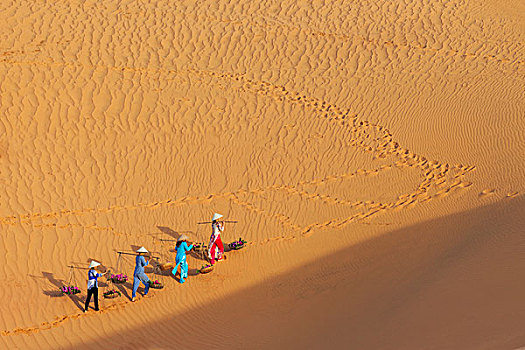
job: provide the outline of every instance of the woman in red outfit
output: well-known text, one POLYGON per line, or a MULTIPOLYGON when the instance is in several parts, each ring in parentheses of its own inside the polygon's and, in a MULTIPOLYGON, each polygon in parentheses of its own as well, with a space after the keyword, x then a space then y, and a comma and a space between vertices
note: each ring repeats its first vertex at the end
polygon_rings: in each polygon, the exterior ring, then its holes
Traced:
POLYGON ((224 230, 224 221, 219 221, 223 216, 223 215, 215 213, 212 219, 212 232, 210 240, 208 253, 211 264, 214 265, 215 263, 215 259, 222 260, 224 252, 224 247, 220 235, 224 230), (215 252, 218 247, 218 253, 215 252))

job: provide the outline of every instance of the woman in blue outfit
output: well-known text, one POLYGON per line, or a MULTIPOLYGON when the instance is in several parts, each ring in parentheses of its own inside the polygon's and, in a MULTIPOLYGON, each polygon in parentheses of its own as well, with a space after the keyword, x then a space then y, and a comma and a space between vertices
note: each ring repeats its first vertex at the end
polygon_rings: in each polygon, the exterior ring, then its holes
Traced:
POLYGON ((181 235, 178 239, 176 246, 176 256, 175 260, 176 264, 175 268, 172 270, 172 274, 175 275, 178 269, 179 264, 181 268, 179 283, 183 284, 188 275, 188 265, 186 259, 186 252, 192 249, 193 245, 188 246, 187 242, 188 238, 186 235, 181 235))
POLYGON ((134 272, 133 286, 132 297, 131 301, 133 302, 135 301, 136 293, 141 281, 145 285, 144 296, 148 295, 149 287, 149 282, 148 284, 149 279, 144 271, 144 267, 149 264, 149 257, 145 258, 143 254, 148 253, 148 252, 143 246, 137 250, 138 255, 136 257, 136 264, 134 272))
POLYGON ((107 271, 103 274, 98 273, 95 269, 96 267, 102 265, 95 261, 91 261, 89 268, 88 276, 87 295, 87 299, 86 297, 84 312, 88 311, 89 305, 92 295, 94 299, 95 311, 99 311, 98 296, 98 283, 97 278, 101 277, 107 273, 107 271))

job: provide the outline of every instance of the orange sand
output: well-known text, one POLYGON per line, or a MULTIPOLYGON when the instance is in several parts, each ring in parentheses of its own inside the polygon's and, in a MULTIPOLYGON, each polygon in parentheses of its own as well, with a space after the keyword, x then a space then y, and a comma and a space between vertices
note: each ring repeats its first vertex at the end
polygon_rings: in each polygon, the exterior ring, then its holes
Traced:
MULTIPOLYGON (((525 47, 525 2, 516 0, 500 1, 263 1, 35 1, 5 0, 0 5, 0 251, 0 299, 0 348, 40 349, 55 348, 210 348, 513 349, 525 346, 525 256, 525 47), (183 232, 193 241, 208 242, 211 227, 195 223, 210 219, 214 211, 241 222, 227 227, 222 239, 227 243, 241 236, 250 242, 245 249, 231 253, 207 276, 195 272, 204 262, 190 255, 190 278, 182 286, 168 274, 156 277, 167 285, 132 304, 130 282, 123 287, 124 297, 110 300, 100 299, 102 311, 82 313, 87 271, 82 269, 94 258, 115 272, 118 250, 129 251, 143 245, 165 262, 173 260, 173 239, 183 232), (67 280, 71 263, 76 266, 73 278, 83 292, 78 297, 61 296, 58 290, 67 280)), ((133 257, 124 258, 122 273, 133 274, 133 257)))

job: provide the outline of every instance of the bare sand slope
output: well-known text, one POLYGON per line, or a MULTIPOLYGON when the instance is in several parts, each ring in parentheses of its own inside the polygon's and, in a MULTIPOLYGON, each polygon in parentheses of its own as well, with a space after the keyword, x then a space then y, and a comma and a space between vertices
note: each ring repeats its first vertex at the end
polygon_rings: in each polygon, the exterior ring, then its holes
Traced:
POLYGON ((218 338, 225 348, 337 348, 384 349, 515 349, 525 343, 525 309, 521 306, 525 283, 519 276, 525 268, 523 249, 525 245, 524 224, 525 199, 520 197, 511 201, 501 202, 393 231, 339 251, 287 273, 270 278, 259 284, 171 318, 156 320, 152 326, 133 328, 122 334, 94 341, 92 347, 135 348, 132 339, 142 336, 152 347, 169 348, 175 334, 182 342, 182 348, 215 347, 218 338), (152 328, 159 334, 151 338, 152 328), (192 328, 198 319, 199 330, 192 328))
MULTIPOLYGON (((302 317, 311 306, 318 316, 322 309, 332 310, 333 346, 344 348, 353 333, 340 333, 359 319, 367 320, 359 330, 359 348, 420 347, 423 336, 436 340, 431 346, 485 346, 494 348, 525 345, 512 320, 524 321, 522 312, 511 315, 499 289, 492 300, 484 293, 477 303, 460 305, 472 313, 481 302, 486 306, 476 327, 465 328, 445 313, 461 310, 451 299, 467 291, 459 281, 492 246, 470 240, 479 226, 457 230, 463 220, 486 222, 491 237, 500 235, 492 222, 506 222, 510 242, 493 243, 499 255, 483 262, 486 269, 499 260, 523 266, 516 250, 501 255, 505 247, 519 248, 521 195, 525 192, 525 92, 524 5, 518 1, 331 1, 105 1, 53 1, 3 1, 0 6, 0 245, 1 299, 7 301, 0 308, 0 345, 19 348, 96 347, 101 339, 129 345, 147 332, 153 337, 161 330, 167 342, 142 343, 142 347, 169 347, 176 340, 166 330, 184 329, 188 347, 211 343, 212 334, 236 348, 274 346, 273 334, 288 348, 298 340, 321 348, 314 320, 302 317), (103 301, 100 314, 82 314, 86 270, 74 269, 71 276, 67 265, 85 267, 91 259, 98 259, 108 268, 117 269, 117 250, 131 250, 143 245, 167 261, 173 259, 173 245, 160 239, 175 239, 183 231, 196 241, 207 241, 210 229, 195 224, 217 211, 241 222, 226 229, 225 242, 241 236, 252 242, 209 275, 190 278, 183 287, 169 276, 159 276, 167 287, 131 305, 129 283, 121 288, 124 298, 103 301), (223 325, 211 324, 203 309, 214 303, 232 303, 239 297, 241 306, 218 308, 223 325), (322 260, 326 266, 337 266, 336 258, 352 268, 315 280, 322 260), (70 280, 84 290, 80 296, 62 297, 57 289, 70 280), (398 246, 388 234, 411 248, 405 261, 392 252, 398 246), (396 321, 422 326, 413 342, 409 330, 397 328, 396 321), (447 254, 465 254, 466 261, 448 265, 447 254), (491 310, 507 322, 489 329, 491 310), (386 282, 407 277, 396 289, 378 289, 386 282), (248 312, 255 301, 262 318, 253 320, 248 312), (443 269, 428 269, 425 253, 436 257, 431 266, 444 265, 443 269), (425 291, 419 291, 418 271, 424 271, 425 291), (441 309, 443 313, 434 323, 423 323, 441 309), (495 338, 470 341, 478 332, 495 338), (340 257, 363 250, 355 261, 340 257), (238 325, 245 335, 228 338, 238 325), (347 304, 346 292, 362 296, 347 304), (266 282, 284 286, 268 292, 266 282), (363 264, 381 255, 380 265, 363 264), (334 312, 342 302, 347 312, 334 312), (335 287, 323 290, 321 280, 335 287), (208 337, 197 338, 204 326, 208 337), (364 284, 354 290, 356 277, 364 284), (386 342, 375 336, 384 331, 386 342), (280 333, 285 325, 290 336, 280 333), (433 234, 440 237, 436 248, 433 234)), ((516 286, 498 264, 491 274, 473 287, 495 282, 506 290, 516 286)), ((134 261, 127 257, 118 269, 131 275, 134 261)), ((192 272, 204 262, 190 256, 192 272)), ((511 295, 517 311, 525 307, 511 295)))

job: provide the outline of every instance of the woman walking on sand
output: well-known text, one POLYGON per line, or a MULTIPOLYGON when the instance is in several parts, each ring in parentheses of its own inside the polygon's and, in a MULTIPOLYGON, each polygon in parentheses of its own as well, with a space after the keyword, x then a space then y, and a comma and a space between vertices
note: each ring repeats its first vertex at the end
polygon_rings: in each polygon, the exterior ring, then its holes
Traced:
POLYGON ((215 263, 215 258, 219 261, 223 259, 224 251, 224 247, 220 235, 224 230, 224 221, 218 221, 224 216, 215 212, 212 219, 212 233, 210 239, 208 255, 211 263, 213 266, 215 263), (216 258, 216 251, 217 247, 219 250, 216 258))
POLYGON ((97 278, 101 277, 107 273, 107 271, 103 274, 98 273, 95 269, 95 267, 102 265, 95 261, 91 261, 89 266, 88 279, 87 292, 87 296, 85 304, 84 312, 88 311, 89 304, 92 295, 94 299, 95 311, 99 311, 98 296, 98 283, 97 278))
POLYGON ((176 256, 175 260, 176 264, 175 268, 172 270, 172 274, 175 275, 178 269, 179 264, 181 268, 179 283, 183 284, 188 275, 188 265, 186 259, 186 252, 192 249, 193 245, 188 246, 187 242, 188 238, 186 235, 181 235, 178 239, 176 246, 176 256))
POLYGON ((148 253, 148 252, 143 246, 137 250, 136 263, 134 274, 133 284, 132 297, 131 301, 133 302, 135 301, 136 293, 141 281, 145 286, 144 295, 145 297, 148 293, 150 285, 148 284, 149 279, 144 271, 144 267, 149 264, 149 257, 145 258, 143 254, 148 253))

